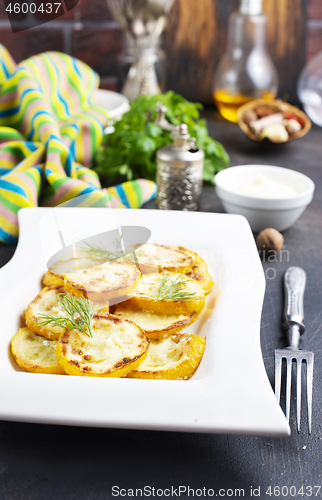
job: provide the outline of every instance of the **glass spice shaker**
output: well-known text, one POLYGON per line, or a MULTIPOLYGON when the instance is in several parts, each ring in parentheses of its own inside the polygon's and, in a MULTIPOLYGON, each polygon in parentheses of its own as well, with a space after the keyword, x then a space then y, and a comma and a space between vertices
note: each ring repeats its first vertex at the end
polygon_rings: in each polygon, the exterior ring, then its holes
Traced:
POLYGON ((233 12, 229 18, 227 45, 226 50, 216 69, 213 93, 214 100, 220 113, 230 121, 237 122, 237 109, 242 105, 254 99, 274 99, 277 93, 278 85, 277 72, 267 49, 267 16, 262 13, 262 0, 241 0, 239 11, 233 12))
POLYGON ((187 125, 183 124, 179 124, 173 131, 174 143, 160 148, 157 152, 157 178, 158 192, 156 202, 158 209, 193 211, 198 210, 199 206, 199 201, 202 189, 202 185, 204 158, 204 152, 195 146, 195 139, 189 136, 187 125))

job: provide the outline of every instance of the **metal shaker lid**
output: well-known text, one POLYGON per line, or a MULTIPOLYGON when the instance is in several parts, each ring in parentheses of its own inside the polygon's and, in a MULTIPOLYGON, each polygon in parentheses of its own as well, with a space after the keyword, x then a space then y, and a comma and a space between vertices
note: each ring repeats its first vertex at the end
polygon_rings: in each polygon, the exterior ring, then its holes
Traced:
POLYGON ((176 126, 172 133, 172 137, 174 138, 174 142, 168 145, 161 148, 157 151, 157 158, 163 161, 168 162, 176 161, 193 162, 202 160, 204 157, 204 152, 195 146, 195 139, 190 137, 188 132, 188 128, 186 124, 181 124, 176 126))

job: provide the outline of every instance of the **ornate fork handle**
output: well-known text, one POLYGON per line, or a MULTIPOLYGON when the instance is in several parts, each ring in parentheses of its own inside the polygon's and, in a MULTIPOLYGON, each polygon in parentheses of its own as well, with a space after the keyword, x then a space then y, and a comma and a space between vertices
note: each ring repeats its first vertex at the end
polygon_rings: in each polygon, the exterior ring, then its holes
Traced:
POLYGON ((289 267, 284 276, 285 301, 284 304, 284 320, 283 327, 287 329, 287 334, 289 346, 293 349, 298 349, 300 337, 305 331, 305 327, 303 323, 304 317, 304 294, 306 282, 306 273, 302 268, 296 267, 289 267))

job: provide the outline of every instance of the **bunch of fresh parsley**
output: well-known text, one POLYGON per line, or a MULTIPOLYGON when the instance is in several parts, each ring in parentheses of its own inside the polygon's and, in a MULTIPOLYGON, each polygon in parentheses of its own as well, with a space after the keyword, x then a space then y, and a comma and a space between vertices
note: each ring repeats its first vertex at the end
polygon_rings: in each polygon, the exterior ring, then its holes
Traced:
POLYGON ((223 146, 218 142, 209 137, 205 120, 199 119, 199 111, 203 106, 198 103, 192 103, 175 93, 170 91, 164 94, 158 94, 153 96, 141 95, 131 103, 131 109, 123 115, 122 119, 114 124, 115 131, 106 136, 96 155, 94 169, 98 174, 105 185, 116 179, 120 181, 141 178, 155 180, 156 172, 156 150, 172 142, 171 132, 163 129, 155 123, 157 104, 161 102, 167 107, 166 118, 173 125, 184 123, 188 126, 189 134, 196 139, 196 146, 204 151, 205 155, 203 180, 214 184, 214 174, 229 165, 229 157, 223 146))

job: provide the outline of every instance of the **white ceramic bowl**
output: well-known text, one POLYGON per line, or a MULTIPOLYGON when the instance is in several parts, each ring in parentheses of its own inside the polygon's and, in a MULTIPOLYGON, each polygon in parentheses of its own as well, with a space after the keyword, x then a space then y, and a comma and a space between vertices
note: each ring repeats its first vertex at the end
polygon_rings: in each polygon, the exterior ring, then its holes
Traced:
POLYGON ((293 225, 295 221, 299 218, 307 206, 312 200, 315 186, 312 180, 303 174, 290 169, 275 166, 259 165, 244 165, 242 166, 230 167, 220 172, 215 176, 216 192, 222 203, 224 208, 227 213, 244 215, 246 217, 253 231, 257 232, 268 227, 272 227, 280 231, 286 230, 293 225), (257 178, 261 175, 271 180, 283 183, 295 189, 298 193, 292 197, 282 198, 264 198, 246 195, 238 192, 240 186, 249 182, 254 182, 257 178))
POLYGON ((94 101, 99 104, 107 108, 109 115, 111 119, 120 119, 124 113, 130 109, 129 100, 123 95, 116 92, 106 90, 102 89, 97 89, 94 94, 94 101))

